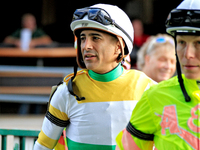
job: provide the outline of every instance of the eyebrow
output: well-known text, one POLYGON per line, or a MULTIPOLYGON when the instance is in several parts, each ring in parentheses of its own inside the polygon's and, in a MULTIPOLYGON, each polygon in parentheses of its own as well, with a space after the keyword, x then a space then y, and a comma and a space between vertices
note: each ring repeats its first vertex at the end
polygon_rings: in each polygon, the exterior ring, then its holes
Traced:
MULTIPOLYGON (((101 36, 102 38, 102 35, 97 33, 89 33, 89 36, 101 36)), ((82 36, 86 36, 85 33, 81 33, 83 34, 80 34, 80 38, 82 36)))
MULTIPOLYGON (((192 39, 196 40, 200 39, 200 36, 192 36, 192 39)), ((187 35, 182 35, 184 36, 179 36, 180 39, 187 39, 187 35)), ((177 37, 178 37, 178 36, 177 35, 177 37)))

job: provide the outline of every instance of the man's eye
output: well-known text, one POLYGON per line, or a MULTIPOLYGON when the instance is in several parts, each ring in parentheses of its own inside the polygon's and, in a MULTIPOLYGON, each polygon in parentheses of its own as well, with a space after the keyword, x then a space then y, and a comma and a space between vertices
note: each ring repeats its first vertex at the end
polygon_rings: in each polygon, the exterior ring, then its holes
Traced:
POLYGON ((184 44, 185 42, 181 40, 177 43, 184 44))
POLYGON ((200 45, 200 41, 197 41, 197 44, 200 45))
POLYGON ((94 40, 98 40, 100 38, 98 37, 93 37, 94 40))
POLYGON ((200 41, 197 41, 196 44, 196 48, 199 49, 200 49, 200 41))
POLYGON ((85 37, 80 37, 81 42, 82 41, 85 40, 85 37))

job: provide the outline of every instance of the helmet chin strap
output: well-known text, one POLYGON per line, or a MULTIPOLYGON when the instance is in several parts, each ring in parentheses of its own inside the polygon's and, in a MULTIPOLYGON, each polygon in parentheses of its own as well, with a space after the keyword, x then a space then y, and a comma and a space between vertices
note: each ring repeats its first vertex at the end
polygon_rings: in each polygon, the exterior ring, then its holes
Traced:
POLYGON ((69 91, 71 95, 75 96, 78 101, 85 100, 85 97, 80 97, 74 93, 73 88, 73 81, 76 76, 77 72, 77 69, 78 67, 76 63, 74 65, 74 73, 73 78, 72 76, 68 83, 67 88, 68 86, 68 91, 69 91))
POLYGON ((125 56, 124 54, 124 50, 125 44, 122 38, 123 37, 117 36, 118 40, 120 44, 121 49, 121 53, 119 55, 117 59, 117 63, 121 62, 125 56))
POLYGON ((187 102, 190 102, 191 100, 191 99, 188 94, 184 86, 184 82, 181 74, 181 69, 180 64, 177 53, 177 45, 176 36, 177 36, 175 33, 174 39, 175 45, 175 49, 176 55, 175 53, 176 57, 176 65, 177 71, 178 81, 180 85, 182 92, 185 98, 186 103, 187 102))

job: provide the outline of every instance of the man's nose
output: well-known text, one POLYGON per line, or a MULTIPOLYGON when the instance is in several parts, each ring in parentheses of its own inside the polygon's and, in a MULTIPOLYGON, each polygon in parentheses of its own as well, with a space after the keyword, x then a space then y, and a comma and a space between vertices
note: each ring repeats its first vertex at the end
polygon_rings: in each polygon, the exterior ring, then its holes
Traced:
POLYGON ((83 43, 82 42, 82 47, 84 50, 88 50, 92 49, 92 43, 90 39, 88 38, 87 37, 83 43))
POLYGON ((166 60, 164 64, 164 68, 169 69, 171 65, 171 64, 170 60, 166 60))
POLYGON ((184 55, 186 59, 190 59, 195 57, 195 49, 194 45, 190 44, 188 44, 185 51, 184 55))

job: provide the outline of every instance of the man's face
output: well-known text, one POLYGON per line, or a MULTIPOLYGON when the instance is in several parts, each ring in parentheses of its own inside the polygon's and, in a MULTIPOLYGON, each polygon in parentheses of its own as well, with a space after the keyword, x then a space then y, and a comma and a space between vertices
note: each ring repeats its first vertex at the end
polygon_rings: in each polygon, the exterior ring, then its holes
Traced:
POLYGON ((158 82, 169 79, 170 78, 174 75, 176 67, 175 62, 176 62, 175 55, 175 50, 173 48, 168 50, 163 47, 164 48, 160 48, 156 49, 152 55, 147 55, 145 59, 145 64, 148 69, 146 73, 147 75, 155 81, 158 82))
POLYGON ((200 36, 196 36, 182 35, 177 35, 176 39, 177 41, 177 52, 179 59, 182 70, 182 71, 188 79, 200 79, 200 36))
POLYGON ((33 31, 34 29, 35 31, 36 25, 36 21, 34 17, 35 16, 28 16, 26 17, 25 17, 22 23, 23 27, 23 28, 27 28, 33 31))
POLYGON ((116 67, 118 63, 116 61, 118 56, 121 51, 121 46, 120 48, 119 42, 116 38, 108 34, 94 30, 84 30, 80 33, 81 45, 81 51, 83 58, 85 64, 87 69, 92 70, 97 73, 98 73, 102 74, 110 71, 116 67))

